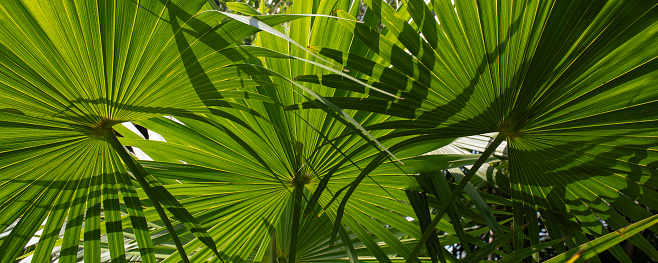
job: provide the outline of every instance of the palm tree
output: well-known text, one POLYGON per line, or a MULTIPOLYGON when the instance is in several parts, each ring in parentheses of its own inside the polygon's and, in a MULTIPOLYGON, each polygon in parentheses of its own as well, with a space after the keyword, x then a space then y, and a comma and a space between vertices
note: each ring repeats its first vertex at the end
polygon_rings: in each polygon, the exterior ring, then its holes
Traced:
MULTIPOLYGON (((472 1, 409 0, 396 9, 384 1, 366 0, 371 18, 363 23, 340 20, 375 56, 367 57, 344 48, 310 47, 316 52, 362 74, 361 80, 405 99, 399 100, 377 95, 355 101, 339 97, 331 99, 337 106, 405 118, 364 127, 369 130, 397 129, 386 137, 419 135, 429 142, 439 139, 498 132, 499 136, 489 147, 507 141, 509 149, 509 186, 513 203, 513 226, 517 229, 528 223, 527 238, 520 231, 514 238, 514 251, 539 243, 538 214, 553 240, 568 238, 553 247, 561 253, 609 232, 604 226, 620 229, 653 216, 639 203, 656 210, 657 185, 655 180, 657 95, 651 88, 656 84, 658 9, 655 3, 643 1, 472 1)), ((366 93, 370 90, 338 75, 301 75, 297 80, 366 93)), ((640 236, 627 236, 631 242, 648 254, 658 259, 658 251, 640 236)), ((448 203, 456 199, 475 173, 470 171, 446 199, 448 203)), ((609 251, 621 261, 628 261, 621 247, 615 246, 609 251)), ((449 206, 443 206, 427 228, 432 230, 449 206)), ((407 261, 412 260, 430 234, 428 229, 407 261)), ((354 19, 354 15, 338 9, 337 16, 354 19)), ((370 171, 366 169, 350 190, 370 171)), ((302 107, 314 107, 309 102, 302 107)))

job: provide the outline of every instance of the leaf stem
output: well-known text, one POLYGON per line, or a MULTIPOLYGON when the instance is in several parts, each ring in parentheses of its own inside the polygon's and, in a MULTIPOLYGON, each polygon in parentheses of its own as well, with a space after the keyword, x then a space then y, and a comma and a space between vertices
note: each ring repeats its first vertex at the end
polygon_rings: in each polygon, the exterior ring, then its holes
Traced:
POLYGON ((299 182, 295 182, 297 188, 294 190, 293 211, 293 219, 291 230, 291 237, 290 248, 288 258, 288 263, 295 263, 296 259, 296 255, 298 243, 299 229, 300 221, 301 217, 302 197, 304 189, 304 185, 299 182))
POLYGON ((169 219, 145 178, 145 176, 133 158, 127 151, 123 145, 119 142, 112 129, 108 129, 103 135, 104 139, 113 147, 123 162, 129 169, 145 192, 147 196, 152 202, 154 207, 172 238, 181 256, 182 262, 189 263, 189 260, 181 242, 169 219))
POLYGON ((424 232, 423 235, 406 260, 405 263, 411 263, 420 251, 420 250, 430 236, 432 232, 436 227, 449 207, 461 193, 476 173, 476 172, 502 142, 506 137, 503 133, 499 133, 492 143, 488 146, 464 177, 453 191, 446 201, 441 203, 444 204, 428 227, 424 232))
POLYGON ((270 262, 275 263, 278 261, 277 253, 276 240, 276 230, 272 229, 270 244, 269 248, 270 254, 270 262))

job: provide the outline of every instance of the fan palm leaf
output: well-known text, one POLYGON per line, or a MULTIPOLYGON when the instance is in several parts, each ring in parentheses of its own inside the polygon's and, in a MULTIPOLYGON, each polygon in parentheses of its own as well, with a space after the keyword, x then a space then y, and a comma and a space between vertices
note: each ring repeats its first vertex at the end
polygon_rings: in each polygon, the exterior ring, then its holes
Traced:
MULTIPOLYGON (((36 262, 48 261, 54 245, 61 246, 61 260, 74 260, 78 252, 80 239, 84 239, 84 261, 95 262, 100 259, 101 233, 107 234, 111 259, 125 262, 123 227, 130 226, 136 238, 143 262, 155 262, 154 252, 147 223, 136 189, 144 190, 165 225, 171 227, 162 205, 218 256, 214 243, 197 222, 159 183, 133 160, 118 142, 111 128, 118 123, 166 115, 181 116, 208 113, 211 107, 227 106, 220 101, 228 97, 244 95, 220 92, 237 86, 256 85, 248 80, 234 81, 249 77, 243 68, 230 65, 255 55, 232 43, 260 30, 216 12, 201 12, 206 1, 74 1, 40 2, 11 0, 0 3, 0 121, 2 146, 0 152, 0 212, 6 215, 0 219, 0 231, 14 224, 10 234, 0 241, 0 262, 12 262, 22 251, 35 232, 41 228, 43 232, 32 256, 36 262), (65 231, 60 240, 59 231, 65 231)), ((263 17, 263 23, 275 24, 290 20, 293 16, 263 17)))
MULTIPOLYGON (((363 184, 346 210, 349 216, 340 228, 344 248, 326 248, 330 241, 331 219, 335 218, 342 192, 379 151, 346 123, 334 118, 331 112, 313 111, 286 112, 282 106, 307 101, 302 90, 283 79, 255 76, 254 81, 271 81, 280 88, 246 87, 240 90, 260 99, 230 100, 234 108, 210 108, 211 116, 178 116, 175 121, 165 118, 154 118, 134 122, 162 135, 166 142, 141 139, 120 126, 116 129, 126 137, 120 139, 123 144, 139 148, 155 161, 140 162, 148 171, 166 184, 166 188, 204 225, 213 226, 208 232, 217 242, 220 249, 232 261, 266 261, 281 257, 291 262, 319 260, 334 261, 357 260, 366 248, 370 256, 384 262, 392 260, 391 254, 408 255, 412 250, 399 238, 403 235, 421 236, 416 224, 405 217, 412 214, 412 208, 400 201, 406 199, 405 189, 418 188, 414 179, 400 173, 394 162, 388 161, 371 174, 371 180, 363 184), (323 208, 307 206, 313 191, 321 185, 328 191, 318 199, 323 208), (301 218, 303 208, 313 212, 310 217, 301 218), (238 110, 238 105, 250 111, 238 110), (360 242, 364 247, 354 248, 360 242), (382 240, 387 246, 381 248, 382 240)), ((254 64, 261 64, 289 79, 296 75, 319 71, 308 61, 319 60, 285 39, 266 34, 259 34, 256 43, 273 50, 307 60, 283 60, 276 58, 248 61, 254 64)), ((353 38, 347 36, 338 42, 319 33, 329 27, 349 34, 334 20, 322 16, 292 21, 285 27, 276 27, 301 45, 320 43, 348 47, 353 38), (300 32, 315 31, 310 38, 300 32)), ((449 143, 450 139, 417 146, 395 154, 407 164, 405 168, 412 172, 427 169, 445 169, 475 162, 478 156, 437 156, 413 157, 449 143)), ((318 14, 329 14, 336 8, 355 11, 360 7, 346 2, 318 1, 318 14)), ((379 123, 391 117, 351 111, 347 113, 362 126, 379 123)), ((211 252, 196 239, 184 246, 188 253, 195 251, 192 260, 206 259, 211 252)), ((348 93, 311 84, 311 89, 324 96, 334 96, 348 93)), ((289 12, 310 13, 309 6, 295 4, 289 12)), ((180 255, 175 253, 164 262, 176 262, 180 255)), ((147 217, 155 217, 155 210, 145 211, 147 217)), ((190 234, 181 228, 179 233, 184 239, 190 234)), ((380 131, 374 136, 381 136, 391 131, 380 131)))
MULTIPOLYGON (((406 99, 400 100, 371 96, 357 102, 341 98, 330 99, 340 107, 364 110, 406 118, 366 127, 370 129, 396 129, 398 135, 424 134, 428 140, 440 138, 500 132, 509 145, 509 174, 511 195, 514 202, 514 226, 519 227, 528 222, 535 226, 538 212, 546 224, 552 238, 572 237, 556 250, 561 251, 589 241, 584 233, 596 236, 608 234, 602 222, 616 230, 652 215, 639 204, 656 208, 656 127, 655 119, 658 97, 651 89, 656 82, 658 50, 657 46, 658 8, 654 2, 634 1, 454 1, 430 1, 408 0, 397 10, 383 1, 364 1, 385 27, 381 32, 367 24, 340 22, 377 56, 374 60, 346 50, 327 47, 311 47, 317 52, 365 75, 362 80, 406 99)), ((365 93, 369 90, 335 75, 307 75, 296 79, 365 93)), ((634 236, 629 240, 649 254, 658 257, 658 251, 640 237, 634 236)), ((539 236, 531 227, 530 244, 538 244, 539 236)), ((516 250, 524 245, 520 234, 514 241, 516 250)), ((617 246, 610 251, 619 258, 625 258, 617 246)), ((338 11, 338 16, 351 17, 346 12, 338 11)), ((313 107, 310 103, 300 107, 313 107)))

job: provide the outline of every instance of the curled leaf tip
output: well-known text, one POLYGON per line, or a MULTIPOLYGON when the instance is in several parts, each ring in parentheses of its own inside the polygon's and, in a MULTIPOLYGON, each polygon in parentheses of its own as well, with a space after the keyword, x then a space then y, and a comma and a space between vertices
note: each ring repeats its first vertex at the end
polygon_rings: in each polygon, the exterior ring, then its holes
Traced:
POLYGON ((565 263, 573 263, 577 261, 582 255, 583 251, 586 249, 587 245, 588 244, 585 244, 565 263))

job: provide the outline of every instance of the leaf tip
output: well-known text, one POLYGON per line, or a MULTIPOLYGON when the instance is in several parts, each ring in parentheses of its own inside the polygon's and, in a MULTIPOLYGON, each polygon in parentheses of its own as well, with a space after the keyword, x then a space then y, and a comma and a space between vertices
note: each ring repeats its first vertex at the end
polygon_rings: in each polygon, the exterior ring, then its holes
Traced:
POLYGON ((319 52, 321 49, 321 47, 317 46, 307 46, 307 49, 310 51, 319 52))
POLYGON ((332 15, 337 15, 338 11, 345 11, 342 9, 337 9, 333 11, 332 10, 332 15))

